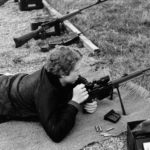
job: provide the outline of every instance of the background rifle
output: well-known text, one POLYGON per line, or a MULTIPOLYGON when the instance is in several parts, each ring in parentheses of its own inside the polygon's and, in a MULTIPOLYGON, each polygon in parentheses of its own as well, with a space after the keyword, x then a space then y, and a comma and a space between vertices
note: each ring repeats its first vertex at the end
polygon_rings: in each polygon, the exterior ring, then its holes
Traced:
POLYGON ((42 24, 40 28, 25 35, 17 38, 14 38, 14 41, 16 45, 16 48, 21 46, 31 39, 35 37, 39 34, 46 31, 48 29, 52 27, 56 27, 54 28, 58 30, 59 26, 59 24, 68 19, 69 19, 74 16, 80 13, 84 10, 89 8, 100 3, 107 1, 108 0, 98 0, 97 2, 91 5, 85 7, 81 9, 74 11, 59 18, 57 18, 53 20, 46 23, 42 24))
POLYGON ((137 71, 128 75, 126 75, 118 79, 111 81, 110 80, 109 76, 105 76, 105 77, 98 79, 100 80, 95 80, 92 82, 88 82, 84 77, 80 76, 79 77, 76 83, 77 84, 81 83, 85 84, 85 86, 89 94, 89 96, 88 100, 90 100, 96 98, 99 100, 101 100, 107 97, 112 95, 113 93, 113 89, 116 88, 117 90, 120 102, 123 114, 124 115, 126 115, 126 113, 121 96, 120 94, 119 87, 121 83, 127 82, 127 81, 142 75, 149 70, 150 70, 150 66, 149 68, 143 69, 145 70, 137 71))

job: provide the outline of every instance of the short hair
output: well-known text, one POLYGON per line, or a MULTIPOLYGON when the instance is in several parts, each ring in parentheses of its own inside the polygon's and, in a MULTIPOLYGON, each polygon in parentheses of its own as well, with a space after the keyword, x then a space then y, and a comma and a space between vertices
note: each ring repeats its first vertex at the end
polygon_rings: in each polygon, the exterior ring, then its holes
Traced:
POLYGON ((54 74, 52 75, 56 75, 60 77, 63 75, 67 75, 66 76, 70 74, 70 73, 74 68, 76 64, 82 57, 81 53, 77 49, 77 48, 70 47, 64 46, 60 46, 58 47, 57 47, 51 51, 50 50, 50 55, 48 59, 46 64, 44 66, 47 71, 48 72, 54 74))

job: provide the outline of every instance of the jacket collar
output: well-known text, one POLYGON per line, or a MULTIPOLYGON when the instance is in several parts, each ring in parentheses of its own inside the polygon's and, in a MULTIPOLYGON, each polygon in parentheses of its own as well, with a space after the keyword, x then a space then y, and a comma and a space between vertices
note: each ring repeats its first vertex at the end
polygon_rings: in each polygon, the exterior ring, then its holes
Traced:
POLYGON ((62 85, 61 84, 58 76, 53 74, 49 72, 47 72, 46 68, 45 71, 47 77, 51 84, 55 85, 54 86, 58 88, 62 88, 62 85))

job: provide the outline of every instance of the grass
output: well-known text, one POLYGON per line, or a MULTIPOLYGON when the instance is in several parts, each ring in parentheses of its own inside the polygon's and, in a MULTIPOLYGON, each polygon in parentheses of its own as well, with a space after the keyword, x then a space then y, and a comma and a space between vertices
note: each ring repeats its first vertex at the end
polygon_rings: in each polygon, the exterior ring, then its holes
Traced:
MULTIPOLYGON (((119 0, 113 1, 115 0, 110 0, 99 5, 98 5, 91 8, 87 11, 85 11, 81 14, 77 15, 70 20, 78 28, 83 31, 85 35, 99 47, 99 50, 95 52, 94 58, 98 59, 100 58, 104 60, 101 65, 105 65, 110 67, 112 71, 112 75, 114 78, 118 74, 130 73, 137 70, 146 68, 146 67, 150 66, 150 39, 149 41, 150 35, 150 2, 147 0, 119 0)), ((72 10, 81 8, 87 5, 93 3, 88 0, 86 2, 83 0, 79 0, 75 1, 71 0, 60 0, 56 1, 52 0, 50 2, 52 6, 58 10, 64 15, 67 11, 72 11, 72 10)), ((145 76, 143 80, 135 80, 135 82, 143 86, 149 90, 150 86, 148 82, 149 76, 145 76)))

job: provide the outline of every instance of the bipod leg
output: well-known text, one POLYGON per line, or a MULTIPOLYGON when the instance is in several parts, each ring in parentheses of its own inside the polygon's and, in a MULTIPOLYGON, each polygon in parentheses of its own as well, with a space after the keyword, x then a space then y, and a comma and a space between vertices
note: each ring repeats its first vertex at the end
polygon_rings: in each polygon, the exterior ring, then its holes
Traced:
POLYGON ((110 98, 108 99, 113 100, 113 90, 111 94, 110 93, 110 98))
POLYGON ((61 34, 60 23, 56 23, 58 24, 54 24, 56 25, 54 26, 56 35, 60 36, 59 35, 61 34))
POLYGON ((126 115, 125 109, 123 103, 119 89, 119 87, 116 87, 118 94, 121 106, 123 115, 126 115))

